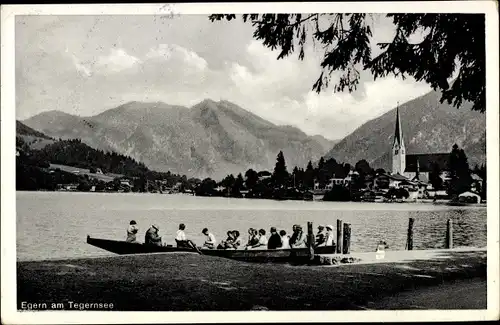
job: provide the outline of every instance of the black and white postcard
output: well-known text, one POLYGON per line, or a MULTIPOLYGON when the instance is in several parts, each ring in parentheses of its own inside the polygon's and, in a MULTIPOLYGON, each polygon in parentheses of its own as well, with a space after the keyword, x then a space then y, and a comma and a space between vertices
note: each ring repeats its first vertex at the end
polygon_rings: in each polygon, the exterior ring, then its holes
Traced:
POLYGON ((200 322, 283 322, 492 320, 499 319, 499 190, 498 9, 494 1, 424 2, 108 4, 2 6, 1 64, 2 320, 5 324, 200 322))

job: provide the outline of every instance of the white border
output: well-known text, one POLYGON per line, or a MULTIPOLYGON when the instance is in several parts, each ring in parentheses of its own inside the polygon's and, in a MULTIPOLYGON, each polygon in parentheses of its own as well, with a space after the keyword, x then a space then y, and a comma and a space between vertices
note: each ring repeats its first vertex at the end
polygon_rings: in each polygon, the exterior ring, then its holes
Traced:
POLYGON ((495 1, 444 1, 440 2, 366 2, 344 3, 229 3, 164 4, 40 5, 18 5, 2 6, 1 13, 1 149, 1 235, 1 308, 2 322, 10 324, 19 323, 25 324, 76 323, 80 319, 86 323, 118 323, 137 322, 146 323, 161 322, 165 323, 208 322, 311 322, 419 321, 488 320, 499 319, 499 240, 499 151, 498 70, 498 10, 495 1), (62 15, 122 15, 244 13, 278 12, 288 13, 295 12, 368 12, 375 13, 398 12, 427 12, 486 13, 487 49, 486 53, 487 105, 487 117, 488 217, 487 235, 488 259, 487 273, 488 283, 488 310, 431 311, 346 311, 254 312, 84 312, 17 312, 16 307, 16 298, 15 217, 16 213, 15 176, 15 157, 12 149, 15 145, 15 46, 14 27, 15 15, 37 15, 41 14, 62 15))

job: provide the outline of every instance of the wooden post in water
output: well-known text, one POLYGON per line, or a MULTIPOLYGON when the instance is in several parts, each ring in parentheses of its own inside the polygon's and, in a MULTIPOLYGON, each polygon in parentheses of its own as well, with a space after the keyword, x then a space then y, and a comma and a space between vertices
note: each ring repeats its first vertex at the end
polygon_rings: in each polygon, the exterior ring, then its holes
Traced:
POLYGON ((309 250, 310 260, 313 260, 314 258, 314 242, 315 244, 313 229, 313 224, 312 222, 308 222, 307 227, 308 236, 308 240, 307 242, 309 250))
POLYGON ((448 249, 452 249, 453 247, 453 226, 452 219, 448 219, 447 222, 446 242, 446 248, 448 249))
POLYGON ((407 246, 406 244, 407 250, 413 250, 413 228, 414 220, 413 218, 409 218, 408 230, 407 235, 407 246))
POLYGON ((345 223, 344 226, 343 231, 344 229, 343 236, 343 254, 350 254, 350 250, 351 234, 351 226, 349 223, 345 223))
POLYGON ((336 252, 339 254, 343 253, 342 252, 342 220, 338 219, 337 220, 337 245, 336 252))

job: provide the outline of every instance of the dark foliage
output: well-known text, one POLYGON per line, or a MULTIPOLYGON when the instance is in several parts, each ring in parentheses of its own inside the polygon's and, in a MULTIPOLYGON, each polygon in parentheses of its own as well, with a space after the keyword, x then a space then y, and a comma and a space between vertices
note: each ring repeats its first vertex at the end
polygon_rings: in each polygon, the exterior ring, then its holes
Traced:
POLYGON ((216 191, 217 183, 213 179, 209 178, 205 178, 201 183, 195 190, 195 194, 198 196, 217 196, 220 194, 216 191))
POLYGON ((456 143, 452 149, 449 159, 450 178, 451 178, 450 182, 448 186, 448 194, 453 197, 458 195, 469 190, 472 184, 472 180, 468 163, 466 155, 463 149, 460 149, 456 143))
POLYGON ((388 192, 385 195, 386 198, 391 199, 395 199, 393 198, 400 199, 405 198, 406 200, 409 196, 409 192, 406 189, 402 188, 390 188, 388 192))
POLYGON ((140 176, 150 171, 143 163, 136 162, 133 158, 112 152, 106 152, 92 148, 82 142, 78 139, 73 140, 67 140, 59 141, 49 145, 38 151, 33 151, 33 155, 41 159, 49 161, 52 163, 66 165, 81 168, 99 168, 105 173, 110 173, 121 174, 129 176, 140 176))
POLYGON ((438 164, 435 163, 432 165, 432 169, 430 173, 429 174, 429 181, 432 185, 432 187, 436 190, 441 190, 443 186, 443 181, 440 175, 441 173, 441 171, 438 164))
POLYGON ((273 174, 272 175, 273 181, 276 187, 286 187, 289 176, 289 174, 287 170, 285 159, 282 151, 280 151, 277 156, 276 163, 273 174))
POLYGON ((245 173, 245 184, 246 186, 249 190, 254 188, 256 185, 258 181, 258 174, 255 170, 251 169, 248 169, 245 173))
POLYGON ((348 188, 338 185, 334 185, 331 190, 326 193, 323 198, 324 201, 350 201, 351 199, 351 194, 348 188))

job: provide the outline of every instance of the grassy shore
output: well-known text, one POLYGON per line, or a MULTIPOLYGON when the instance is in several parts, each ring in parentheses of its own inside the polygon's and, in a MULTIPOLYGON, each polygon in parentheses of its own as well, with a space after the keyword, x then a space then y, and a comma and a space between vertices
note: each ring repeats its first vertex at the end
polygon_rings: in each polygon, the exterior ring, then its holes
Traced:
MULTIPOLYGON (((234 261, 222 258, 202 256, 194 254, 173 254, 126 256, 57 261, 19 262, 17 268, 18 309, 23 302, 36 303, 62 302, 67 307, 69 301, 81 303, 113 303, 113 310, 130 311, 212 311, 261 309, 276 310, 347 310, 370 309, 380 305, 384 309, 410 309, 414 303, 407 299, 394 299, 395 295, 418 293, 431 287, 438 291, 445 287, 447 294, 460 287, 463 281, 484 282, 486 278, 486 251, 449 251, 431 259, 381 263, 344 265, 336 267, 279 265, 273 264, 253 264, 234 261)), ((486 308, 486 291, 477 290, 472 298, 485 304, 451 303, 440 306, 429 304, 429 309, 442 308, 486 308)), ((420 298, 419 308, 425 308, 425 299, 420 298)))

